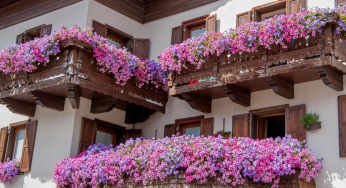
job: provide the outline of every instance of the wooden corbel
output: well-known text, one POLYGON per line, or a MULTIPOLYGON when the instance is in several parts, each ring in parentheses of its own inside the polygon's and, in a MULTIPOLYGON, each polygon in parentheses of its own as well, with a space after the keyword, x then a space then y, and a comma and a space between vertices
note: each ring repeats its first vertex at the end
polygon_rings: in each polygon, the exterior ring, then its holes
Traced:
POLYGON ((234 85, 223 85, 221 87, 227 95, 233 102, 243 106, 246 107, 250 106, 251 96, 251 92, 250 92, 239 87, 234 85))
POLYGON ((44 93, 40 91, 31 91, 27 93, 34 99, 37 104, 43 107, 59 111, 63 111, 64 109, 65 98, 56 96, 50 94, 44 93))
POLYGON ((320 77, 325 85, 337 91, 343 91, 343 75, 341 71, 338 72, 332 69, 327 66, 318 66, 320 67, 315 67, 316 72, 320 75, 320 77))
POLYGON ((77 85, 73 84, 68 84, 68 97, 72 106, 73 109, 79 109, 80 101, 80 95, 77 85))
POLYGON ((34 104, 29 103, 13 99, 9 98, 0 98, 0 104, 6 105, 7 108, 12 112, 16 114, 18 114, 30 117, 34 117, 36 108, 36 105, 34 104))
POLYGON ((293 99, 294 97, 294 84, 282 79, 275 76, 270 76, 272 77, 266 77, 267 82, 269 83, 271 88, 272 88, 275 93, 285 98, 289 99, 293 99))
POLYGON ((100 113, 108 112, 112 110, 123 101, 117 98, 110 97, 108 98, 103 98, 95 100, 92 100, 92 102, 90 112, 91 113, 95 114, 100 113))
POLYGON ((180 93, 180 98, 181 98, 187 102, 193 109, 200 111, 204 113, 211 113, 211 99, 206 98, 202 96, 192 93, 182 93, 181 95, 180 93))
POLYGON ((149 117, 151 115, 155 113, 157 111, 150 109, 149 109, 145 107, 133 104, 129 104, 126 109, 125 122, 127 124, 134 124, 146 121, 149 117))

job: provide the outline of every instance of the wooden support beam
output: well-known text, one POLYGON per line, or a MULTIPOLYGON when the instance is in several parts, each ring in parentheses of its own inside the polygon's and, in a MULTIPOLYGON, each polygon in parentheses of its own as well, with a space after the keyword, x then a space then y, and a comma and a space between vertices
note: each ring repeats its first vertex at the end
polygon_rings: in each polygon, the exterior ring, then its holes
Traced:
POLYGON ((0 104, 6 105, 6 106, 11 112, 22 115, 32 117, 34 117, 36 108, 36 105, 34 104, 29 103, 13 99, 9 98, 1 98, 0 100, 0 104))
POLYGON ((60 97, 56 96, 41 92, 42 91, 31 91, 27 93, 34 99, 37 104, 43 107, 48 108, 53 110, 62 111, 64 110, 64 106, 65 100, 63 97, 60 97))
POLYGON ((73 109, 79 109, 80 101, 80 95, 79 91, 77 87, 77 85, 73 84, 68 84, 68 97, 72 106, 73 109))
POLYGON ((315 67, 316 72, 320 75, 320 77, 325 85, 337 91, 343 91, 343 76, 342 72, 338 72, 332 69, 327 66, 318 66, 320 67, 315 67))
POLYGON ((155 113, 156 111, 148 108, 130 103, 127 107, 126 109, 125 122, 127 124, 134 124, 146 121, 149 117, 151 115, 155 113))
POLYGON ((239 87, 234 85, 224 85, 220 87, 225 91, 227 95, 233 102, 243 106, 246 107, 250 106, 251 94, 252 93, 239 87))
POLYGON ((294 84, 291 83, 287 81, 277 77, 278 76, 273 76, 269 77, 266 77, 267 82, 269 83, 271 88, 272 88, 275 93, 285 98, 289 99, 293 99, 294 97, 294 84))
POLYGON ((179 95, 194 109, 205 113, 211 113, 211 99, 206 98, 202 96, 192 93, 183 93, 179 95))
POLYGON ((120 105, 121 102, 122 104, 122 100, 117 98, 109 97, 107 98, 103 98, 95 100, 92 100, 92 102, 90 112, 94 114, 108 112, 112 110, 118 105, 120 105))

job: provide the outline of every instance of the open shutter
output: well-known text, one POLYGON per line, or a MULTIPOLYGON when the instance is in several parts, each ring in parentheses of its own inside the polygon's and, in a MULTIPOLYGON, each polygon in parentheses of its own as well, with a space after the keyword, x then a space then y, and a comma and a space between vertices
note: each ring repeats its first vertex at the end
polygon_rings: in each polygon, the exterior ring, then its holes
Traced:
POLYGON ((150 39, 134 39, 133 42, 133 49, 132 54, 136 55, 138 57, 143 59, 144 60, 149 58, 149 51, 150 39))
POLYGON ((305 115, 305 106, 304 104, 302 105, 293 106, 289 107, 286 107, 286 131, 287 135, 291 134, 292 138, 296 138, 300 141, 306 140, 306 129, 304 125, 300 121, 303 115, 305 115))
POLYGON ((176 129, 175 124, 168 124, 170 125, 165 125, 164 133, 164 137, 171 137, 171 136, 176 134, 176 129))
POLYGON ((18 44, 23 43, 24 39, 24 33, 20 33, 22 34, 17 35, 16 42, 18 44))
POLYGON ((126 130, 126 138, 124 139, 129 140, 131 138, 134 140, 136 140, 136 138, 140 138, 142 135, 142 130, 140 129, 136 130, 138 129, 133 129, 131 130, 126 130))
POLYGON ((249 120, 250 114, 243 114, 241 115, 237 115, 233 116, 232 125, 232 131, 233 137, 249 137, 249 133, 250 125, 249 120))
POLYGON ((200 135, 208 136, 212 136, 213 134, 213 128, 214 118, 205 118, 207 119, 202 119, 201 122, 201 126, 200 131, 201 131, 200 135))
POLYGON ((2 129, 1 127, 0 136, 0 162, 4 162, 6 148, 7 142, 7 137, 8 137, 7 133, 8 127, 3 127, 2 129))
POLYGON ((339 6, 340 5, 344 5, 346 2, 346 0, 335 0, 335 7, 339 6))
POLYGON ((346 95, 342 96, 339 96, 338 98, 338 102, 339 124, 339 156, 342 157, 346 157, 346 95))
POLYGON ((216 26, 217 22, 216 18, 216 14, 212 15, 206 18, 206 31, 210 31, 208 32, 212 31, 216 32, 216 26))
POLYGON ((180 44, 182 41, 182 36, 183 32, 182 30, 182 26, 177 26, 179 27, 172 28, 172 34, 171 41, 171 45, 180 44))
POLYGON ((248 11, 240 14, 237 14, 236 27, 237 25, 237 27, 241 25, 249 22, 252 21, 252 11, 248 11))
POLYGON ((21 158, 19 170, 21 172, 29 172, 31 168, 31 165, 33 153, 34 148, 35 140, 37 125, 37 121, 32 121, 34 122, 29 122, 26 124, 24 141, 21 158))
POLYGON ((305 0, 286 0, 286 15, 295 13, 299 13, 301 12, 304 7, 305 9, 305 0))
POLYGON ((107 35, 107 30, 105 25, 98 22, 94 20, 93 21, 93 26, 94 30, 93 31, 97 33, 99 35, 103 37, 106 37, 107 35))
POLYGON ((50 25, 44 25, 41 27, 40 34, 40 38, 44 37, 46 35, 50 35, 51 33, 52 27, 51 23, 50 25))
POLYGON ((88 149, 89 146, 95 144, 96 134, 97 122, 93 120, 89 119, 83 117, 82 122, 80 139, 79 152, 80 153, 88 149))

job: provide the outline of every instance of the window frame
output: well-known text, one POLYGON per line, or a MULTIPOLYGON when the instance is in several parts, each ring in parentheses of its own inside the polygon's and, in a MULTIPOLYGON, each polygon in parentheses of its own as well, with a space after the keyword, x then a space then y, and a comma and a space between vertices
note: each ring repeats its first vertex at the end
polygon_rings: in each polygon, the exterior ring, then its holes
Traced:
POLYGON ((184 127, 186 126, 200 124, 198 125, 202 126, 201 124, 201 120, 204 119, 204 115, 200 116, 198 116, 186 118, 178 119, 175 120, 176 127, 178 127, 178 132, 184 134, 184 127))
MULTIPOLYGON (((117 138, 116 136, 117 132, 113 130, 106 128, 98 126, 96 128, 96 135, 98 130, 99 131, 107 133, 112 134, 112 144, 115 148, 116 144, 116 138, 117 138)), ((95 135, 95 139, 96 141, 96 136, 95 135)), ((96 142, 94 143, 97 144, 96 142)))
POLYGON ((37 35, 38 33, 39 37, 37 38, 40 38, 41 29, 44 25, 45 27, 45 24, 41 24, 43 25, 40 25, 36 27, 26 30, 25 30, 24 34, 25 32, 24 42, 29 42, 27 41, 34 40, 30 38, 34 35, 37 35))
POLYGON ((107 24, 105 24, 106 32, 106 37, 112 36, 109 38, 111 38, 121 43, 121 47, 123 48, 123 47, 127 48, 132 54, 133 49, 133 45, 134 37, 122 31, 111 26, 107 24), (126 45, 129 44, 129 46, 126 45))
POLYGON ((182 127, 182 134, 185 134, 186 127, 187 128, 200 126, 201 129, 201 123, 194 123, 196 124, 192 124, 184 125, 182 127))
MULTIPOLYGON (((14 153, 16 145, 18 133, 19 130, 23 130, 23 128, 25 132, 24 133, 25 135, 26 130, 24 129, 26 129, 26 125, 22 125, 24 126, 21 126, 14 128, 14 134, 13 141, 13 145, 11 153, 11 157, 10 159, 12 160, 14 156, 14 153)), ((23 144, 24 146, 24 143, 23 144)), ((21 152, 22 154, 22 151, 21 152)))
MULTIPOLYGON (((261 19, 261 15, 265 14, 279 10, 285 9, 285 16, 286 14, 287 4, 286 0, 279 0, 277 1, 271 2, 263 5, 257 6, 252 9, 252 21, 264 21, 262 20, 261 19), (270 10, 265 10, 268 9, 270 10)), ((274 14, 273 16, 275 16, 274 14)))
POLYGON ((196 28, 196 26, 203 27, 204 25, 206 29, 206 20, 208 16, 209 18, 209 14, 202 16, 192 19, 182 22, 183 34, 183 41, 189 38, 191 38, 191 32, 192 28, 196 28))

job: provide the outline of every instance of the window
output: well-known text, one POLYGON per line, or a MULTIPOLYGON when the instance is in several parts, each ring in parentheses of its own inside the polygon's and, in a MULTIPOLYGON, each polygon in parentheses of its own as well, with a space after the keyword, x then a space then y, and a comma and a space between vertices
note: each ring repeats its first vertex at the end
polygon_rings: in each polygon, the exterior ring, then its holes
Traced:
POLYGON ((143 59, 145 59, 149 58, 149 50, 150 40, 148 39, 137 39, 130 35, 122 31, 107 24, 103 24, 94 20, 93 19, 93 24, 94 32, 103 37, 111 44, 115 45, 118 48, 126 48, 134 55, 143 59))
POLYGON ((96 139, 95 143, 97 144, 100 143, 106 145, 110 145, 111 143, 114 147, 116 144, 116 132, 112 130, 100 127, 98 127, 96 133, 96 139))
POLYGON ((183 126, 183 134, 189 135, 200 136, 201 127, 200 123, 195 124, 187 125, 183 126))
POLYGON ((1 128, 0 139, 0 162, 6 161, 7 158, 11 160, 15 158, 19 160, 20 164, 19 171, 22 172, 29 172, 31 168, 31 164, 33 153, 35 142, 36 131, 37 125, 37 121, 32 121, 28 120, 30 121, 26 121, 15 123, 10 124, 9 127, 5 127, 1 128))
POLYGON ((213 127, 214 119, 212 118, 204 118, 204 116, 195 116, 197 117, 192 117, 180 119, 175 120, 175 124, 166 125, 164 131, 164 137, 168 136, 169 137, 178 133, 177 132, 181 134, 200 136, 201 135, 208 136, 213 135, 213 127))
POLYGON ((31 29, 27 30, 24 32, 18 35, 17 36, 16 43, 18 44, 30 41, 30 40, 34 40, 36 38, 41 38, 45 36, 46 35, 50 35, 51 33, 51 31, 52 25, 42 25, 35 27, 31 29))

